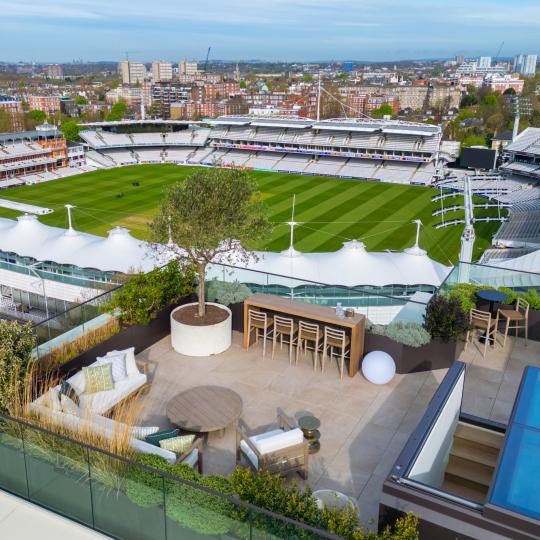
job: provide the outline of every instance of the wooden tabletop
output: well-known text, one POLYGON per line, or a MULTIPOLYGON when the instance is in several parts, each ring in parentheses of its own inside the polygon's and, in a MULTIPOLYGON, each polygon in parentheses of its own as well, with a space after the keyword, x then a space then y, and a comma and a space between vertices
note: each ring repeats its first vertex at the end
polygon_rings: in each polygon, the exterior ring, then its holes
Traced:
POLYGON ((364 320, 365 316, 361 314, 355 314, 352 318, 342 317, 338 317, 335 312, 335 308, 313 304, 296 300, 285 298, 270 294, 259 293, 255 293, 246 300, 249 305, 266 309, 273 310, 304 318, 316 320, 340 326, 353 328, 364 320))
POLYGON ((169 401, 166 408, 167 415, 171 423, 188 431, 203 433, 222 430, 237 420, 241 416, 243 403, 241 397, 235 392, 227 388, 216 386, 198 386, 178 394, 169 401))

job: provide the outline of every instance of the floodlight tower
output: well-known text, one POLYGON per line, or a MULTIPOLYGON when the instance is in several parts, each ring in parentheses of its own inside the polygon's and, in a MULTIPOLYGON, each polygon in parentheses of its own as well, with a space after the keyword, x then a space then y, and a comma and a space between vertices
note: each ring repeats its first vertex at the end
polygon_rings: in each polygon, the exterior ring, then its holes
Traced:
POLYGON ((470 264, 472 261, 474 244, 475 242, 474 217, 472 195, 469 175, 464 175, 464 198, 465 220, 465 227, 461 237, 461 247, 459 259, 460 264, 459 269, 459 282, 469 282, 470 264))
POLYGON ((532 105, 528 98, 521 98, 518 96, 516 96, 514 101, 515 113, 515 117, 513 129, 512 140, 513 141, 515 140, 518 134, 519 128, 520 118, 522 114, 526 116, 530 115, 532 112, 532 105))

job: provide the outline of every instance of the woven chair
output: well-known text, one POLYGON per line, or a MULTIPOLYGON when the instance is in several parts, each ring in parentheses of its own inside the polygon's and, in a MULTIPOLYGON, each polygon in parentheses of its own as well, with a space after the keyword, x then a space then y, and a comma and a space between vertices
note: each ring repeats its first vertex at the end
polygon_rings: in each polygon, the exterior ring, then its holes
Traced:
POLYGON ((289 347, 289 361, 291 365, 292 363, 293 345, 295 344, 297 339, 296 335, 298 328, 298 324, 291 318, 275 315, 274 318, 273 330, 272 347, 272 359, 274 358, 276 343, 279 336, 280 346, 282 348, 284 343, 283 339, 285 337, 289 347))
POLYGON ((350 354, 350 340, 345 331, 325 326, 324 331, 323 350, 322 354, 321 371, 324 372, 325 360, 329 350, 330 361, 334 355, 334 349, 338 350, 339 354, 335 355, 339 358, 339 364, 340 378, 343 379, 343 375, 345 362, 345 357, 350 354))
POLYGON ((271 328, 273 324, 273 318, 264 312, 253 310, 249 310, 248 321, 248 336, 251 336, 251 332, 255 330, 255 343, 258 343, 260 333, 262 332, 263 342, 263 356, 265 356, 266 348, 266 341, 272 334, 271 328))
POLYGON ((528 336, 528 325, 529 303, 522 298, 518 298, 516 302, 516 309, 512 310, 508 309, 498 309, 498 316, 506 320, 504 334, 503 347, 505 346, 507 337, 509 330, 514 329, 516 337, 518 336, 518 332, 520 329, 524 329, 525 337, 525 344, 527 344, 528 336))
POLYGON ((321 349, 321 328, 316 324, 310 323, 300 320, 299 325, 297 343, 297 347, 295 363, 297 366, 299 353, 303 350, 305 356, 309 343, 313 349, 314 358, 313 365, 315 371, 318 363, 318 354, 321 349))
POLYGON ((465 348, 469 342, 469 340, 475 329, 484 332, 484 342, 483 357, 485 358, 486 353, 489 342, 492 340, 495 347, 498 324, 499 321, 498 316, 493 320, 490 312, 483 311, 472 308, 470 311, 470 323, 471 329, 467 332, 465 348))

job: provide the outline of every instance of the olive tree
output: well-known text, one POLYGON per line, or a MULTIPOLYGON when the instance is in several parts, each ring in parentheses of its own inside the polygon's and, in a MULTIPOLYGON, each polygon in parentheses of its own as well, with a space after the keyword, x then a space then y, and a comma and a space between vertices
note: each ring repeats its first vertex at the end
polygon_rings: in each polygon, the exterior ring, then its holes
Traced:
POLYGON ((205 271, 208 264, 213 262, 232 263, 237 261, 246 262, 254 255, 247 249, 267 236, 271 230, 271 224, 256 184, 245 170, 238 169, 200 168, 184 181, 175 183, 165 190, 164 198, 157 215, 150 225, 152 239, 157 245, 169 242, 169 247, 178 258, 188 258, 197 268, 199 281, 198 298, 198 316, 202 318, 205 314, 205 271))

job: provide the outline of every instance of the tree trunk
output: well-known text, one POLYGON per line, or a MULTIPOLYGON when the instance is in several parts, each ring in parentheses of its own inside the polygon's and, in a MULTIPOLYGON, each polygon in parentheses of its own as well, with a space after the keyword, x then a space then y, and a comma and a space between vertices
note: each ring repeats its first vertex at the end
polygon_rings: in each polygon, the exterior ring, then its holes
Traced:
POLYGON ((198 290, 198 314, 200 318, 204 317, 205 313, 205 270, 206 264, 202 263, 199 263, 198 268, 199 287, 198 290))

